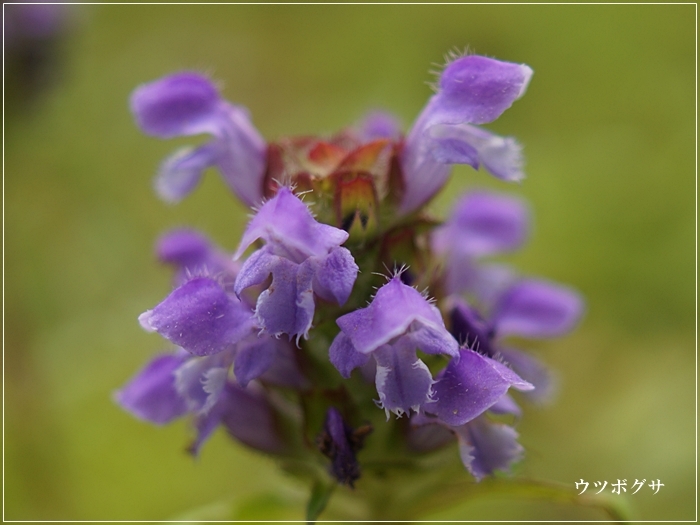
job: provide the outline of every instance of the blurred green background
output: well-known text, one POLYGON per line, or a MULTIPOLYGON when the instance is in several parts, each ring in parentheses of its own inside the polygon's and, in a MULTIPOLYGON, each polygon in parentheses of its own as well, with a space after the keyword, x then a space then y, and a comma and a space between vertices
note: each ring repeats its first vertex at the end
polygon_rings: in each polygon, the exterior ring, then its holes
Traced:
MULTIPOLYGON (((358 119, 369 108, 395 111, 407 128, 430 94, 428 72, 454 46, 510 61, 528 63, 536 72, 527 94, 489 128, 518 138, 525 146, 528 178, 519 186, 502 183, 460 166, 433 208, 444 215, 458 193, 470 186, 486 186, 525 196, 532 204, 535 225, 529 246, 511 260, 525 273, 544 276, 576 287, 587 297, 587 315, 578 330, 564 339, 530 345, 558 373, 560 394, 550 407, 528 407, 519 429, 527 454, 518 474, 570 484, 608 480, 660 479, 665 486, 655 496, 650 488, 623 497, 637 519, 695 519, 696 428, 695 365, 695 5, 507 5, 367 6, 104 5, 75 7, 73 30, 64 43, 59 81, 30 106, 15 107, 6 99, 5 177, 4 519, 164 519, 202 517, 303 519, 304 488, 277 471, 273 462, 253 454, 218 432, 195 462, 183 452, 189 432, 184 421, 160 429, 137 421, 114 405, 109 396, 164 344, 160 338, 142 331, 135 318, 170 291, 169 272, 156 264, 151 245, 162 230, 181 224, 200 227, 226 248, 234 250, 248 213, 213 172, 183 204, 169 207, 155 198, 150 182, 160 159, 188 140, 161 141, 141 135, 132 121, 126 101, 136 85, 180 69, 205 71, 223 83, 226 98, 249 107, 258 130, 271 139, 284 135, 333 132, 358 119)), ((423 519, 597 519, 602 515, 563 505, 491 498, 431 513, 423 519)))

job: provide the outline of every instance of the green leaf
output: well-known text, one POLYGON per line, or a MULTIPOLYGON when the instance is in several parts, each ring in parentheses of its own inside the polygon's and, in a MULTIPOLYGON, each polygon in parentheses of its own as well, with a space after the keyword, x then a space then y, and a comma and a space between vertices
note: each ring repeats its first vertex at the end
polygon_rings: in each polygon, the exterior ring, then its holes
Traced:
POLYGON ((335 483, 316 481, 312 487, 311 496, 308 502, 307 507, 306 519, 309 524, 315 523, 316 520, 323 511, 328 503, 336 485, 335 483))
POLYGON ((441 488, 439 492, 433 493, 428 501, 422 501, 420 509, 424 514, 427 509, 439 509, 456 502, 491 497, 521 498, 573 505, 595 509, 607 515, 610 520, 616 522, 630 521, 630 511, 623 498, 614 498, 609 495, 580 495, 571 486, 553 482, 524 479, 489 479, 479 483, 469 482, 452 483, 441 488))

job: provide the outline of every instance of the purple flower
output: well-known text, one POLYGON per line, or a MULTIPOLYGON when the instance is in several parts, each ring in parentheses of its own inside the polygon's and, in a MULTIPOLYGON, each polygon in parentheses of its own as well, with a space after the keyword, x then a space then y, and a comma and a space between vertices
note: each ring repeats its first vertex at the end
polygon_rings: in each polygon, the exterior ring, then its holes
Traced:
POLYGON ((184 399, 179 396, 175 386, 175 371, 182 366, 187 359, 187 354, 183 352, 179 354, 157 356, 140 371, 121 389, 114 394, 114 399, 120 406, 140 419, 160 425, 165 424, 187 413, 188 408, 184 399))
POLYGON ((221 393, 215 405, 207 412, 196 415, 194 423, 198 435, 188 449, 193 455, 197 455, 202 445, 219 425, 223 425, 231 436, 250 447, 270 454, 283 455, 288 452, 288 446, 283 437, 281 429, 273 406, 262 389, 252 385, 245 389, 230 381, 226 381, 223 386, 221 393))
POLYGON ((522 458, 524 449, 517 441, 518 435, 514 428, 506 424, 492 421, 484 414, 468 423, 452 429, 458 438, 460 458, 465 466, 478 481, 498 470, 508 472, 511 466, 522 458))
POLYGON ((512 335, 529 338, 545 338, 558 337, 567 333, 572 330, 578 321, 583 310, 583 304, 579 294, 567 287, 544 281, 524 279, 509 287, 496 303, 491 319, 497 337, 512 335))
POLYGON ((331 362, 344 377, 349 377, 353 369, 366 364, 371 354, 377 363, 375 382, 379 398, 378 406, 385 409, 388 418, 391 411, 399 416, 411 410, 418 412, 424 404, 432 402, 432 389, 434 382, 429 369, 416 355, 417 348, 428 354, 458 355, 458 343, 446 330, 440 312, 413 288, 402 283, 398 274, 380 288, 369 306, 338 318, 337 323, 341 330, 334 340, 329 350, 331 362))
MULTIPOLYGON (((146 330, 158 332, 171 342, 198 356, 215 356, 196 365, 208 373, 214 367, 227 370, 233 362, 237 380, 243 387, 252 380, 265 375, 271 383, 296 388, 307 386, 306 380, 299 371, 291 348, 288 344, 266 335, 256 335, 254 313, 249 303, 240 301, 232 290, 239 266, 201 234, 191 230, 175 230, 161 237, 157 245, 157 254, 162 261, 177 267, 176 282, 180 285, 161 304, 141 315, 139 319, 146 330)), ((194 379, 195 390, 199 389, 199 381, 209 381, 202 373, 194 379)), ((188 366, 193 367, 196 362, 190 362, 188 366)))
POLYGON ((266 143, 251 123, 247 110, 224 100, 215 85, 203 75, 184 71, 141 86, 134 91, 131 98, 131 109, 141 129, 147 134, 161 138, 168 138, 205 133, 212 135, 213 139, 203 145, 179 151, 164 161, 156 178, 155 187, 160 197, 167 201, 178 202, 192 191, 207 168, 216 167, 221 171, 225 181, 234 193, 247 205, 259 204, 263 196, 263 183, 266 161, 266 143))
POLYGON ((426 414, 415 415, 411 420, 413 427, 431 426, 419 432, 414 432, 413 444, 420 449, 445 443, 442 427, 449 429, 459 440, 460 456, 464 465, 478 480, 496 470, 506 470, 522 456, 522 448, 516 441, 517 433, 507 425, 492 422, 484 415, 488 411, 498 414, 506 413, 519 415, 519 408, 506 393, 511 388, 523 391, 531 391, 535 387, 501 362, 467 348, 460 348, 458 360, 453 358, 444 370, 437 375, 433 388, 433 402, 425 407, 426 414), (441 425, 432 430, 432 425, 441 425))
POLYGON ((520 460, 523 454, 524 448, 517 442, 518 434, 510 425, 490 421, 487 417, 483 416, 455 430, 459 441, 460 454, 461 460, 478 481, 497 470, 508 471, 512 464, 520 460))
POLYGON ((173 354, 156 356, 133 378, 115 394, 115 399, 120 406, 143 420, 158 424, 165 424, 178 417, 190 414, 197 416, 207 414, 218 401, 226 383, 232 357, 231 353, 222 353, 207 357, 195 357, 182 350, 173 354))
POLYGON ((114 395, 115 401, 124 409, 140 419, 159 425, 165 424, 179 417, 190 415, 193 419, 197 435, 189 451, 196 455, 203 444, 221 423, 233 437, 254 448, 272 453, 280 453, 286 448, 278 430, 272 406, 259 386, 248 382, 256 378, 276 385, 278 376, 283 375, 282 386, 295 386, 306 381, 296 366, 290 366, 289 361, 283 358, 285 353, 292 350, 289 344, 268 336, 258 338, 254 335, 229 350, 205 357, 193 356, 182 350, 173 354, 157 356, 114 395), (253 354, 258 354, 258 361, 267 359, 268 364, 276 357, 286 364, 274 374, 268 374, 264 366, 254 364, 253 354), (231 381, 230 372, 232 363, 239 385, 231 381))
POLYGON ((483 413, 499 401, 511 387, 523 391, 531 390, 535 387, 521 378, 509 368, 503 364, 467 348, 459 349, 459 359, 453 359, 437 377, 434 387, 434 402, 425 410, 436 415, 449 426, 455 427, 465 424, 483 413))
POLYGON ((247 306, 234 296, 226 292, 219 282, 209 277, 196 277, 178 287, 158 305, 139 316, 139 322, 145 330, 158 333, 176 345, 195 355, 202 356, 211 355, 222 351, 241 340, 253 331, 254 321, 252 313, 247 306))
POLYGON ((448 220, 440 227, 435 230, 433 236, 433 248, 439 253, 453 252, 471 257, 482 257, 512 251, 522 246, 528 234, 529 220, 527 208, 521 199, 500 194, 482 191, 466 193, 456 204, 448 220))
POLYGON ((189 412, 198 415, 208 413, 218 401, 228 380, 232 362, 236 354, 234 347, 227 350, 210 356, 198 357, 193 356, 186 360, 175 372, 175 387, 179 396, 185 400, 189 412))
POLYGON ((483 265, 478 262, 479 257, 495 255, 517 249, 525 241, 529 228, 529 215, 527 207, 517 198, 485 192, 473 192, 460 199, 445 224, 434 231, 431 247, 445 259, 446 290, 452 294, 471 293, 492 313, 486 321, 478 312, 459 299, 452 298, 453 304, 450 314, 453 335, 486 356, 503 358, 523 377, 536 386, 535 391, 527 394, 532 400, 541 401, 548 397, 553 387, 549 372, 539 361, 515 349, 505 348, 500 340, 508 335, 536 338, 561 336, 573 328, 581 314, 582 302, 578 294, 572 290, 547 282, 517 278, 513 271, 502 265, 483 265))
MULTIPOLYGON (((222 396, 246 397, 237 390, 256 379, 284 387, 307 388, 309 383, 298 368, 291 345, 266 334, 257 334, 254 312, 249 306, 227 290, 220 280, 206 275, 213 271, 220 278, 233 280, 236 275, 236 265, 199 233, 179 229, 163 237, 158 244, 157 251, 160 259, 176 266, 184 282, 158 305, 140 316, 139 320, 145 329, 157 332, 186 351, 154 362, 118 394, 118 400, 122 406, 144 419, 161 424, 184 413, 190 413, 195 417, 198 434, 193 450, 197 450, 223 418, 231 419, 232 406, 222 412, 222 396), (238 385, 231 391, 229 375, 232 365, 238 385), (193 277, 188 273, 204 274, 193 277)), ((235 435, 246 430, 228 428, 235 435)))
POLYGON ((347 232, 316 221, 305 204, 286 187, 281 187, 276 195, 261 207, 248 225, 233 259, 238 259, 249 246, 260 238, 265 242, 264 246, 252 254, 245 262, 236 280, 234 290, 239 296, 247 287, 263 284, 272 274, 272 283, 258 297, 255 314, 259 326, 265 331, 276 336, 287 333, 290 338, 306 336, 311 326, 315 309, 314 294, 325 300, 342 305, 347 301, 359 270, 349 250, 340 246, 349 237, 347 232))
POLYGON ((500 356, 507 361, 516 372, 535 386, 535 391, 528 395, 535 401, 541 401, 547 398, 552 388, 550 377, 545 367, 537 360, 518 350, 504 347, 501 339, 511 335, 527 338, 548 338, 561 336, 573 329, 582 314, 583 303, 579 295, 571 289, 545 281, 535 280, 521 280, 514 283, 502 293, 496 302, 491 315, 487 320, 483 318, 465 302, 459 299, 453 298, 450 316, 453 335, 484 355, 492 357, 500 356))
POLYGON ((569 288, 543 280, 521 279, 513 284, 501 293, 493 308, 489 319, 484 319, 464 301, 453 297, 451 308, 452 330, 455 336, 468 343, 471 347, 478 346, 480 352, 491 355, 495 352, 491 349, 492 340, 511 335, 527 338, 549 338, 562 336, 574 328, 583 311, 583 303, 578 293, 569 288))
POLYGON ((176 388, 181 397, 186 399, 189 410, 207 412, 217 400, 230 373, 232 364, 236 382, 244 388, 254 380, 285 387, 302 388, 308 383, 296 364, 293 354, 294 350, 288 342, 263 334, 251 334, 246 338, 223 352, 205 357, 193 357, 181 365, 176 372, 176 388))
POLYGON ((485 299, 494 291, 502 287, 511 277, 511 272, 497 266, 480 266, 476 264, 479 258, 513 251, 522 246, 527 237, 529 228, 529 212, 524 202, 517 198, 490 192, 479 191, 466 194, 455 205, 447 221, 433 232, 431 241, 433 250, 445 259, 447 290, 452 293, 472 292, 485 299))
POLYGON ((451 164, 467 164, 477 169, 481 164, 499 179, 516 181, 523 178, 521 148, 514 139, 500 137, 472 125, 492 122, 524 94, 533 72, 528 66, 500 61, 480 56, 472 55, 455 59, 446 66, 437 83, 437 92, 430 100, 414 124, 405 141, 401 162, 404 174, 405 191, 400 206, 401 213, 408 213, 417 209, 431 198, 446 182, 451 164))
POLYGON ((514 463, 521 459, 524 451, 523 447, 517 442, 518 435, 513 427, 504 423, 494 421, 485 413, 466 423, 458 426, 449 426, 437 418, 424 415, 414 415, 411 420, 411 427, 408 434, 411 447, 418 452, 427 452, 443 446, 456 438, 458 442, 460 458, 465 468, 479 481, 497 471, 508 472, 514 463))
POLYGON ((423 432, 422 443, 429 443, 437 439, 439 443, 443 441, 441 427, 447 428, 457 437, 463 464, 478 480, 496 470, 508 470, 511 464, 520 459, 523 449, 517 442, 517 434, 513 428, 505 424, 492 422, 485 413, 520 415, 520 409, 506 393, 511 388, 523 391, 531 391, 535 387, 502 363, 464 347, 460 352, 460 358, 451 360, 447 367, 436 377, 434 403, 426 407, 426 411, 435 416, 427 415, 413 416, 412 425, 420 428, 425 425, 432 425, 423 432))
MULTIPOLYGON (((180 286, 152 310, 148 310, 138 318, 145 330, 155 331, 194 356, 210 356, 209 360, 191 361, 186 366, 194 366, 209 373, 212 368, 228 369, 233 362, 237 380, 242 386, 266 373, 272 366, 275 378, 272 382, 288 386, 302 387, 305 381, 297 369, 289 345, 265 334, 257 334, 253 311, 232 294, 226 292, 217 280, 206 277, 196 277, 180 286), (281 361, 273 367, 276 360, 281 361)), ((204 372, 193 381, 198 388, 199 380, 208 380, 204 372)))

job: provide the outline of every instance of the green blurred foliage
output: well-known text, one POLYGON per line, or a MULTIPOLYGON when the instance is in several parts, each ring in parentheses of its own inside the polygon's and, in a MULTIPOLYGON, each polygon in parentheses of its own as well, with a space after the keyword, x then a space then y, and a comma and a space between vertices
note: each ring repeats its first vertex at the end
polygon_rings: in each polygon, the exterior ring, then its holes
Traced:
MULTIPOLYGON (((461 166, 433 207, 444 215, 458 193, 471 186, 489 187, 525 196, 532 204, 535 230, 525 251, 507 259, 527 274, 542 275, 578 287, 586 297, 588 313, 580 328, 566 339, 529 345, 558 372, 560 392, 552 406, 528 408, 519 429, 528 454, 516 473, 572 485, 576 480, 659 479, 666 485, 654 496, 649 488, 623 497, 638 519, 695 519, 695 473, 694 230, 695 222, 695 5, 521 5, 361 6, 109 5, 76 7, 74 29, 63 49, 60 80, 30 107, 5 102, 5 187, 4 518, 9 519, 303 519, 306 490, 276 470, 276 465, 217 434, 195 462, 183 452, 189 431, 184 422, 157 429, 135 420, 115 407, 110 394, 164 345, 159 338, 142 332, 135 318, 170 290, 169 274, 155 263, 151 244, 162 230, 185 223, 205 230, 225 248, 235 248, 247 214, 213 172, 184 203, 172 207, 159 202, 149 187, 158 161, 184 141, 162 142, 139 134, 126 104, 133 87, 183 67, 207 72, 223 83, 225 96, 248 107, 264 136, 334 132, 378 106, 395 112, 408 128, 429 95, 430 70, 454 47, 532 66, 536 73, 526 96, 489 128, 516 137, 525 145, 528 179, 513 187, 461 166)), ((598 519, 589 510, 539 501, 487 498, 423 516, 438 519, 598 519)))

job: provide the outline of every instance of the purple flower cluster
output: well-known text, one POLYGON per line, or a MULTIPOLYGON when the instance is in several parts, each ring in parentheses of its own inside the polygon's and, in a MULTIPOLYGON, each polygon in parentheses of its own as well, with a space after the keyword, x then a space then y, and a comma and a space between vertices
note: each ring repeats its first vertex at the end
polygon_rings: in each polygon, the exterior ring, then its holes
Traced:
POLYGON ((507 470, 523 453, 512 424, 522 412, 509 393, 511 388, 541 400, 551 388, 545 367, 529 355, 508 345, 508 337, 541 338, 560 336, 574 327, 582 311, 582 302, 574 291, 540 280, 522 278, 505 266, 484 262, 489 257, 518 249, 528 236, 529 211, 519 199, 486 192, 471 192, 458 202, 450 217, 438 227, 423 208, 446 182, 452 163, 484 168, 501 180, 523 179, 521 149, 514 139, 499 137, 476 126, 493 121, 524 94, 533 71, 529 67, 469 54, 452 60, 440 75, 437 90, 404 138, 393 117, 379 113, 331 138, 287 138, 268 144, 254 128, 245 109, 225 101, 212 81, 196 73, 179 73, 137 88, 130 107, 144 132, 162 138, 207 133, 213 138, 202 146, 178 152, 163 163, 156 178, 156 191, 166 201, 178 201, 193 191, 205 168, 216 166, 233 192, 255 211, 234 254, 227 254, 197 232, 178 229, 158 241, 157 257, 175 268, 174 289, 164 300, 138 317, 145 330, 159 333, 175 347, 172 352, 155 358, 116 394, 117 403, 137 417, 160 425, 187 414, 197 431, 191 450, 195 452, 219 424, 242 443, 266 452, 317 461, 319 456, 330 459, 329 472, 339 483, 351 485, 360 478, 359 452, 379 459, 387 451, 367 434, 379 424, 396 425, 397 435, 417 457, 445 443, 444 435, 457 438, 462 462, 478 480, 496 470, 507 470), (408 264, 385 280, 376 272, 408 264), (313 205, 301 199, 309 191, 313 205))

